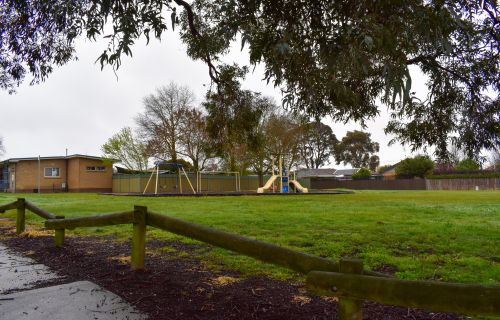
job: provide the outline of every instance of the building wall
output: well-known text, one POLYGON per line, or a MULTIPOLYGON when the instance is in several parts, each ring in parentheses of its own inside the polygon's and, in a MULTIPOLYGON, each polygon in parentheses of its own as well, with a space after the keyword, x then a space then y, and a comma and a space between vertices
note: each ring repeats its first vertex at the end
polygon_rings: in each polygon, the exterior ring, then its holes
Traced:
POLYGON ((78 158, 68 159, 68 190, 71 191, 79 188, 79 171, 78 173, 79 167, 79 163, 80 159, 78 158))
POLYGON ((383 173, 383 176, 385 180, 392 180, 396 179, 396 177, 395 168, 393 168, 383 173))
POLYGON ((106 165, 100 160, 80 158, 69 159, 69 176, 73 182, 69 181, 69 191, 82 192, 82 191, 111 192, 113 183, 112 180, 112 165, 106 165), (105 166, 105 171, 91 171, 87 170, 87 166, 105 166))
MULTIPOLYGON (((41 191, 62 191, 62 185, 65 181, 66 177, 66 165, 64 159, 59 160, 40 160, 40 171, 38 168, 38 161, 21 161, 16 163, 10 164, 10 179, 12 179, 12 174, 15 174, 15 192, 35 192, 38 188, 38 177, 40 177, 40 187, 41 191), (59 177, 44 177, 44 169, 49 167, 59 168, 59 177)), ((12 184, 11 189, 14 187, 12 184)))
POLYGON ((67 160, 68 164, 68 169, 66 170, 66 159, 48 160, 40 160, 40 169, 38 169, 38 160, 31 161, 31 160, 20 161, 9 165, 9 182, 14 174, 15 178, 15 185, 11 184, 9 191, 14 192, 37 192, 38 188, 38 177, 40 174, 40 192, 61 192, 66 190, 62 187, 66 182, 66 174, 68 174, 67 187, 69 192, 110 192, 112 189, 112 169, 111 165, 104 165, 101 160, 97 160, 81 158, 73 158, 67 160), (53 167, 59 168, 59 177, 44 177, 44 168, 53 167), (106 166, 105 171, 91 171, 87 170, 87 166, 106 166))

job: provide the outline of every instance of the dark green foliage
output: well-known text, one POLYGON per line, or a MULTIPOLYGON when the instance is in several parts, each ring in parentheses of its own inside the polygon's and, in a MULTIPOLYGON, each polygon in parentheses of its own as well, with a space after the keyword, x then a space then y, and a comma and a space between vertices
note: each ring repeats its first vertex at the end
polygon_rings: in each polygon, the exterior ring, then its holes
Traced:
POLYGON ((240 88, 239 80, 245 75, 247 69, 242 69, 235 66, 225 66, 220 72, 221 79, 224 79, 224 85, 220 87, 221 93, 208 92, 206 100, 203 104, 208 114, 206 119, 207 123, 207 130, 212 142, 211 150, 215 155, 224 159, 226 163, 226 169, 233 171, 242 171, 246 169, 248 165, 247 153, 259 150, 265 143, 262 133, 259 129, 261 120, 264 113, 267 109, 272 108, 270 101, 259 94, 246 90, 240 88))
POLYGON ((352 175, 352 178, 356 180, 361 179, 368 179, 371 177, 372 173, 369 168, 361 167, 357 172, 352 175))
POLYGON ((407 158, 403 160, 397 165, 395 169, 396 177, 401 178, 411 178, 418 177, 423 178, 431 174, 434 168, 434 162, 427 156, 420 155, 413 158, 407 158))
POLYGON ((474 170, 478 170, 481 168, 480 164, 473 160, 473 159, 468 158, 462 160, 455 165, 454 169, 460 171, 474 170))
POLYGON ((248 49, 251 64, 263 63, 265 69, 265 79, 284 90, 283 103, 291 109, 318 118, 331 115, 335 121, 355 120, 362 122, 378 115, 377 98, 381 97, 393 116, 385 131, 414 150, 433 145, 440 160, 447 157, 446 145, 453 136, 457 145, 465 149, 468 157, 473 158, 483 149, 500 148, 500 103, 498 99, 500 66, 500 21, 497 1, 449 0, 399 0, 348 2, 324 0, 312 1, 280 0, 216 1, 198 0, 188 3, 183 0, 164 1, 160 0, 40 0, 23 1, 5 0, 0 3, 0 87, 11 91, 30 72, 36 82, 45 79, 55 66, 62 65, 75 58, 74 45, 76 37, 83 35, 91 39, 103 36, 109 39, 109 45, 97 59, 103 66, 108 64, 117 69, 121 64, 121 56, 132 54, 131 48, 143 35, 148 42, 151 35, 159 39, 168 26, 179 24, 182 38, 188 47, 187 55, 207 63, 211 79, 218 85, 218 93, 229 94, 221 59, 227 53, 232 41, 242 39, 242 48, 248 49), (415 66, 426 76, 427 96, 415 96, 409 66, 415 66), (106 35, 107 25, 112 32, 106 35))
POLYGON ((301 157, 301 164, 305 165, 306 168, 318 168, 329 163, 329 159, 335 148, 338 142, 338 141, 330 126, 327 125, 319 121, 309 122, 301 126, 300 131, 301 136, 300 137, 299 149, 301 157))
POLYGON ((193 165, 189 162, 183 159, 179 159, 179 158, 174 161, 173 159, 169 159, 162 162, 159 167, 160 170, 167 170, 173 173, 177 173, 179 163, 185 169, 183 170, 189 171, 193 169, 193 165))
POLYGON ((192 58, 202 58, 206 53, 216 56, 225 54, 231 40, 241 37, 244 47, 249 50, 251 63, 264 63, 266 79, 284 87, 283 103, 291 108, 319 117, 330 115, 337 121, 355 120, 362 121, 376 116, 379 110, 375 102, 380 95, 389 107, 393 118, 385 130, 395 135, 396 139, 416 149, 434 145, 440 158, 446 158, 446 143, 455 132, 460 132, 457 144, 464 147, 470 156, 483 148, 490 148, 500 145, 498 85, 499 65, 499 33, 498 7, 495 1, 365 1, 354 5, 350 2, 320 1, 309 2, 288 0, 246 1, 242 2, 197 0, 194 4, 201 32, 208 37, 192 37, 187 27, 183 33, 192 58), (427 76, 428 97, 417 96, 412 91, 409 66, 416 66, 427 76), (495 94, 490 99, 484 92, 491 89, 495 94))
POLYGON ((83 33, 86 27, 82 17, 90 2, 77 0, 59 1, 6 1, 0 2, 0 88, 13 92, 16 85, 23 81, 27 74, 31 73, 33 77, 32 83, 37 83, 46 79, 53 69, 53 65, 60 66, 75 58, 74 43, 77 37, 83 33))
POLYGON ((379 145, 377 142, 373 142, 370 137, 370 133, 354 130, 356 131, 348 131, 345 136, 336 146, 334 152, 337 165, 338 164, 343 163, 344 165, 349 164, 357 168, 364 167, 368 167, 372 170, 375 170, 379 163, 379 158, 376 154, 379 150, 379 145))

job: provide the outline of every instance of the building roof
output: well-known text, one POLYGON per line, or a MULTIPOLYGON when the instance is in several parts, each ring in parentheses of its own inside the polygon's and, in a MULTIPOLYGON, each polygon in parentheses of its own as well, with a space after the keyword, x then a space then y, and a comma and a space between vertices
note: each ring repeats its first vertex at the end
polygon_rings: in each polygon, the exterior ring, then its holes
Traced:
MULTIPOLYGON (((38 161, 38 159, 43 160, 55 160, 68 159, 81 158, 95 160, 103 160, 103 158, 98 156, 93 156, 77 154, 72 154, 74 155, 63 156, 59 156, 37 157, 30 157, 16 158, 12 158, 4 160, 10 162, 14 163, 22 161, 38 161)), ((119 160, 117 159, 105 159, 114 162, 119 162, 119 160)))
POLYGON ((297 178, 313 177, 328 176, 333 176, 333 175, 336 170, 337 169, 331 168, 325 168, 321 169, 300 169, 296 171, 296 174, 297 178))
POLYGON ((359 168, 353 168, 351 169, 340 169, 335 171, 334 174, 336 176, 352 176, 352 175, 360 170, 359 168))

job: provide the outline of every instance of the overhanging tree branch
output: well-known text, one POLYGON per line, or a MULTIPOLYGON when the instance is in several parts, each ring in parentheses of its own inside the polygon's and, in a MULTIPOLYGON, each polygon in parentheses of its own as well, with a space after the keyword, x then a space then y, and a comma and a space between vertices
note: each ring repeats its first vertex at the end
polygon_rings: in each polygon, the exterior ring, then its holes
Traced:
MULTIPOLYGON (((186 10, 188 21, 189 28, 192 35, 195 39, 200 39, 201 36, 199 32, 194 23, 194 14, 191 5, 183 0, 174 0, 175 4, 182 6, 186 10)), ((204 62, 208 65, 209 69, 209 75, 212 81, 219 85, 220 80, 218 78, 219 73, 217 69, 214 65, 211 58, 209 53, 207 52, 204 58, 203 57, 204 62)))

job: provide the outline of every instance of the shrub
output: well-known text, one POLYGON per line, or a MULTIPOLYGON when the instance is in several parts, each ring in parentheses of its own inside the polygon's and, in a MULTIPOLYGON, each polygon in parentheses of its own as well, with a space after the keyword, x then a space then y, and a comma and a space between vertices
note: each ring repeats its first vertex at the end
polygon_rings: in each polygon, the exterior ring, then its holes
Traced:
POLYGON ((454 169, 458 171, 468 171, 479 170, 480 168, 480 164, 473 160, 469 158, 468 158, 459 162, 455 165, 454 169))
POLYGON ((357 172, 352 175, 352 178, 357 180, 358 179, 368 179, 370 178, 372 174, 370 170, 367 168, 360 168, 357 172))
POLYGON ((399 178, 411 178, 418 177, 423 178, 428 175, 431 174, 434 168, 434 162, 427 156, 420 155, 413 158, 407 158, 403 160, 399 163, 395 169, 396 177, 399 178))

